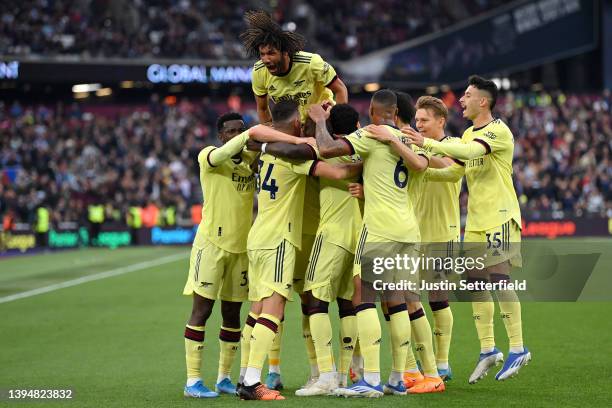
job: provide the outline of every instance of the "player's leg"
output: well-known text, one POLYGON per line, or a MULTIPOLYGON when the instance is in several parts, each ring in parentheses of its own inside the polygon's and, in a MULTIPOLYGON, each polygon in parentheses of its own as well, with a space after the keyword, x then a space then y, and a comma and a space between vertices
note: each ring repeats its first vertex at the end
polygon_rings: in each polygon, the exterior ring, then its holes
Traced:
POLYGON ((184 390, 184 396, 199 398, 217 397, 217 393, 203 385, 201 371, 206 322, 211 314, 217 294, 219 280, 222 275, 223 267, 222 257, 218 248, 208 242, 203 248, 192 247, 189 274, 183 293, 192 296, 193 300, 191 314, 184 331, 184 335, 187 375, 187 380, 184 390))
MULTIPOLYGON (((495 292, 500 310, 500 314, 509 340, 509 351, 508 356, 502 368, 496 375, 496 380, 504 380, 517 374, 521 368, 531 360, 531 353, 524 347, 523 342, 521 307, 520 301, 515 290, 496 290, 495 292)), ((499 248, 508 260, 487 268, 491 282, 509 282, 510 274, 513 266, 522 266, 522 261, 520 255, 520 230, 514 220, 503 224, 500 232, 501 248, 499 248)))
POLYGON ((348 385, 347 377, 353 358, 354 351, 357 344, 357 320, 352 301, 338 297, 337 300, 340 322, 340 328, 339 332, 340 342, 338 373, 339 386, 344 387, 348 385))
MULTIPOLYGON (((406 349, 406 361, 403 378, 404 378, 404 383, 407 389, 411 388, 424 380, 424 378, 417 364, 417 362, 413 348, 415 346, 414 335, 415 329, 411 321, 411 346, 406 349)), ((420 302, 415 302, 417 303, 407 301, 406 304, 410 319, 410 314, 415 312, 419 309, 420 302)))
POLYGON ((237 387, 238 389, 243 383, 245 374, 248 366, 251 344, 251 337, 253 329, 260 314, 262 309, 262 301, 256 301, 251 303, 251 307, 241 334, 241 345, 240 374, 237 387))
POLYGON ((433 332, 434 335, 436 364, 440 376, 444 381, 448 381, 452 379, 452 372, 449 363, 449 354, 452 335, 453 321, 453 315, 449 304, 447 294, 443 293, 437 293, 430 292, 429 297, 429 304, 432 311, 434 323, 433 332))
POLYGON ((241 338, 240 321, 240 314, 242 303, 248 299, 248 257, 246 253, 237 254, 225 252, 225 272, 221 289, 220 298, 222 301, 221 305, 222 325, 220 329, 219 338, 220 351, 218 375, 216 387, 217 392, 232 394, 236 394, 236 388, 232 383, 230 378, 231 370, 241 338))
POLYGON ((387 322, 391 341, 392 361, 392 365, 391 370, 387 384, 383 387, 385 394, 403 395, 407 393, 403 381, 403 374, 406 362, 407 351, 410 346, 411 330, 406 304, 402 299, 390 299, 383 303, 383 311, 385 319, 387 322))
POLYGON ((258 289, 257 296, 262 302, 261 312, 252 331, 248 365, 244 378, 244 385, 240 388, 239 393, 242 399, 272 400, 277 399, 284 399, 277 391, 269 390, 261 381, 261 370, 277 332, 278 326, 283 316, 286 299, 290 297, 295 263, 296 248, 287 241, 283 241, 275 250, 260 250, 254 251, 253 256, 249 255, 255 271, 254 277, 258 282, 258 289))
POLYGON ((426 393, 441 392, 445 390, 445 386, 443 381, 440 377, 437 370, 433 345, 431 326, 425 314, 421 303, 413 300, 407 304, 414 337, 415 349, 422 365, 424 378, 412 386, 408 392, 412 394, 419 393, 426 393))
POLYGON ((266 378, 266 386, 271 389, 278 390, 282 390, 284 386, 281 379, 281 369, 280 365, 281 359, 281 348, 284 329, 284 317, 283 317, 278 327, 277 333, 274 339, 269 353, 268 354, 268 374, 266 378))
POLYGON ((306 385, 312 384, 318 379, 319 375, 316 352, 312 336, 310 325, 310 317, 308 313, 308 297, 304 296, 304 287, 306 283, 308 269, 310 268, 310 261, 313 251, 317 251, 323 240, 323 236, 320 234, 316 236, 309 234, 304 234, 302 237, 302 248, 296 252, 296 257, 295 272, 293 282, 295 291, 300 294, 302 313, 302 334, 304 341, 311 373, 308 381, 306 385))
MULTIPOLYGON (((471 290, 472 311, 474 323, 476 327, 480 345, 480 354, 476 366, 468 380, 470 384, 474 384, 486 376, 490 368, 503 362, 503 354, 495 347, 494 330, 494 317, 495 307, 492 296, 489 290, 471 290)), ((487 251, 486 247, 487 243, 487 231, 466 231, 464 239, 464 247, 466 256, 472 258, 483 257, 487 251)), ((472 269, 467 272, 468 282, 473 284, 489 282, 489 275, 486 269, 472 269)))
POLYGON ((241 336, 240 323, 240 311, 242 303, 238 302, 222 301, 221 306, 222 320, 223 320, 219 335, 219 342, 220 350, 218 374, 216 386, 216 391, 220 393, 235 394, 236 388, 231 381, 231 369, 240 341, 241 336))

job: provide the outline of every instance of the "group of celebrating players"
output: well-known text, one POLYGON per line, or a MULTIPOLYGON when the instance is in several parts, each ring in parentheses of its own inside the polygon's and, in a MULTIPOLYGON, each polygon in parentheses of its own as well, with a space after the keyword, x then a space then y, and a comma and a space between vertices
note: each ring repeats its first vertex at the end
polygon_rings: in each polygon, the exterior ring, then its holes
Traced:
MULTIPOLYGON (((498 95, 495 83, 477 76, 471 77, 461 103, 464 116, 474 124, 458 139, 444 135, 448 111, 442 100, 429 96, 420 97, 414 106, 408 94, 385 89, 373 93, 369 113, 371 125, 360 129, 358 112, 348 104, 348 91, 331 66, 317 54, 303 52, 304 40, 299 34, 283 31, 265 12, 250 12, 245 16, 250 27, 240 36, 249 54, 261 58, 253 67, 252 82, 260 124, 245 131, 242 116, 233 112, 220 117, 217 125, 222 147, 208 146, 199 153, 200 177, 204 199, 203 216, 192 247, 189 274, 183 294, 193 296, 193 309, 185 331, 187 378, 184 395, 203 399, 226 393, 250 400, 281 400, 280 350, 285 304, 295 290, 302 302, 302 330, 312 374, 305 385, 296 391, 296 396, 331 395, 366 397, 442 392, 452 375, 449 359, 453 317, 445 291, 430 291, 429 304, 433 313, 433 331, 415 291, 385 291, 380 298, 391 341, 392 367, 387 383, 382 383, 380 373, 381 327, 375 302, 377 292, 369 281, 362 282, 362 261, 377 256, 382 247, 389 254, 418 254, 418 243, 441 243, 451 250, 460 243, 459 195, 463 176, 469 189, 468 214, 463 242, 485 243, 496 255, 488 258, 485 269, 468 271, 468 279, 477 282, 507 282, 512 266, 520 266, 520 254, 510 250, 510 243, 520 243, 521 216, 512 181, 513 135, 505 124, 491 115, 498 95), (217 298, 221 300, 220 358, 216 391, 211 391, 202 383, 201 372, 205 326, 217 298), (334 360, 332 327, 328 310, 330 302, 338 303, 340 326, 339 358, 334 360), (240 347, 240 378, 235 386, 230 379, 231 366, 240 347), (241 329, 240 308, 245 300, 252 302, 247 320, 241 329), (252 222, 255 188, 258 196, 257 218, 252 222), (267 357, 270 370, 262 384, 262 368, 267 357)), ((490 290, 472 292, 473 315, 482 351, 468 383, 480 381, 492 367, 504 361, 504 355, 496 348, 493 331, 494 304, 490 290)), ((512 290, 500 290, 495 293, 509 340, 510 351, 496 379, 500 381, 515 375, 532 357, 523 345, 520 303, 512 290)))

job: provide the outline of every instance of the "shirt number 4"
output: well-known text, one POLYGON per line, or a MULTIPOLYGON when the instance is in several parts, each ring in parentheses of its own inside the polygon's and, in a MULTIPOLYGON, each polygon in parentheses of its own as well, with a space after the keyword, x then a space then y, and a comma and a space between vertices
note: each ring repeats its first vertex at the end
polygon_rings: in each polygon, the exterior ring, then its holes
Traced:
MULTIPOLYGON (((265 176, 261 185, 261 189, 270 192, 270 199, 276 199, 276 194, 278 191, 278 187, 275 179, 271 177, 274 166, 275 165, 269 162, 265 176)), ((261 174, 263 163, 264 162, 260 161, 260 174, 261 174)))

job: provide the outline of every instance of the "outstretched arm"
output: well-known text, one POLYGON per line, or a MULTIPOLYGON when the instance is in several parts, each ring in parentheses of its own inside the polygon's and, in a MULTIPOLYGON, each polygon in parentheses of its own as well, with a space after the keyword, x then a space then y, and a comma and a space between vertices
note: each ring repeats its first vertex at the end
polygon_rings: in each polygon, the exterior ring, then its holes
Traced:
POLYGON ((279 131, 272 128, 268 126, 262 125, 256 125, 248 130, 249 137, 263 143, 277 142, 281 142, 293 144, 305 144, 309 142, 309 138, 302 138, 290 135, 279 131))
POLYGON ((409 127, 406 127, 401 130, 407 137, 410 143, 412 143, 422 147, 434 153, 444 154, 444 155, 461 160, 468 160, 484 156, 485 154, 490 153, 490 148, 486 143, 474 140, 475 141, 456 143, 444 143, 424 137, 413 129, 409 127))
MULTIPOLYGON (((265 147, 265 152, 276 157, 297 160, 313 160, 317 158, 314 148, 307 144, 303 144, 297 145, 280 142, 274 142, 272 143, 267 143, 265 147)), ((247 143, 247 150, 261 152, 263 144, 253 140, 249 140, 247 143)))
POLYGON ((212 166, 217 166, 226 160, 242 151, 248 139, 248 132, 243 132, 233 138, 222 146, 209 151, 207 159, 209 164, 212 166))
POLYGON ((460 180, 463 176, 465 172, 465 166, 455 163, 454 163, 446 168, 438 169, 434 169, 430 168, 426 170, 425 176, 427 180, 431 181, 440 182, 455 182, 460 180))

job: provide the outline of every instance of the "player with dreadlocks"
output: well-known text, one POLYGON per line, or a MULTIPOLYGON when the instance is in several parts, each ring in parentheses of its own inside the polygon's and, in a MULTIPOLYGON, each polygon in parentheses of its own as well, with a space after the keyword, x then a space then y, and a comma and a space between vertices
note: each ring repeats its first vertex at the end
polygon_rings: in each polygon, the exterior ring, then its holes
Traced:
POLYGON ((334 96, 337 103, 348 103, 348 92, 345 85, 336 74, 334 68, 323 60, 320 55, 303 51, 305 40, 299 33, 284 31, 265 11, 252 11, 245 14, 245 18, 248 25, 248 29, 239 36, 250 57, 260 57, 253 67, 252 86, 256 98, 259 121, 263 123, 271 121, 270 109, 268 104, 269 98, 275 103, 281 100, 292 99, 299 103, 302 122, 307 118, 306 106, 312 104, 321 102, 334 96))
MULTIPOLYGON (((305 40, 300 34, 284 30, 265 11, 251 11, 244 14, 248 27, 240 38, 248 54, 259 59, 254 65, 252 76, 252 88, 255 96, 259 121, 264 124, 272 120, 269 104, 270 99, 274 104, 286 100, 293 100, 298 103, 301 123, 307 119, 307 106, 313 104, 319 104, 326 100, 333 100, 337 103, 348 103, 348 92, 346 86, 337 75, 333 67, 322 59, 320 55, 303 51, 305 40)), ((314 345, 311 338, 307 302, 303 294, 304 279, 311 250, 314 243, 319 222, 319 186, 317 178, 309 177, 307 181, 304 201, 302 243, 296 254, 293 289, 302 296, 302 329, 311 369, 311 375, 307 386, 315 383, 319 373, 314 345)), ((272 389, 282 389, 280 377, 280 342, 282 331, 282 322, 278 327, 278 333, 269 355, 269 373, 265 384, 272 389)), ((243 372, 246 368, 250 339, 247 335, 258 315, 260 306, 254 303, 243 334, 241 366, 243 372)), ((265 144, 261 150, 265 152, 265 144)), ((313 158, 317 156, 314 150, 313 158)))

